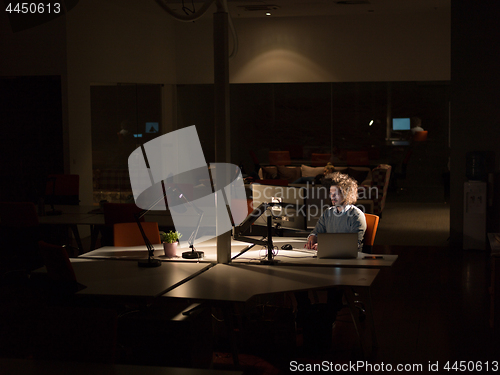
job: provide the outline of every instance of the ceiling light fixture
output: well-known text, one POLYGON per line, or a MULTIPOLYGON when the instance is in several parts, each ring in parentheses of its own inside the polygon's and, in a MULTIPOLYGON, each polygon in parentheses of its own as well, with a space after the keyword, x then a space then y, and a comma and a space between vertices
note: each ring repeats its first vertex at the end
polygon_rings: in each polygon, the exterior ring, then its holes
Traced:
POLYGON ((267 16, 271 16, 271 13, 270 12, 266 12, 265 15, 267 16))

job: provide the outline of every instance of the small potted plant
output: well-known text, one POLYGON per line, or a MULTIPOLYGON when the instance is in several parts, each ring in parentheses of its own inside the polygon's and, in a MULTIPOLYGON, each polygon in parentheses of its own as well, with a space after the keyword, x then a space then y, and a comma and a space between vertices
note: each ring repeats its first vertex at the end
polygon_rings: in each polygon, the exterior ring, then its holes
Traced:
POLYGON ((176 255, 176 250, 179 240, 182 236, 182 234, 177 231, 169 231, 168 233, 161 231, 160 233, 160 237, 163 243, 164 248, 165 256, 170 257, 175 257, 176 255))

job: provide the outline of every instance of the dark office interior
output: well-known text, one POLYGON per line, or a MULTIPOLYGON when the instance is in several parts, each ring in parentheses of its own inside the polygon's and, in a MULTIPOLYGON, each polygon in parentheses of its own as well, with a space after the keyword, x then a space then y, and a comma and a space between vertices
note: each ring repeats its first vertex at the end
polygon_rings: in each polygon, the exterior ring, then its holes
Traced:
MULTIPOLYGON (((0 314, 0 361, 11 371, 35 371, 30 363, 42 361, 50 373, 102 371, 101 366, 142 366, 167 373, 173 368, 199 369, 250 374, 275 374, 295 372, 291 362, 318 370, 323 362, 340 365, 360 360, 375 365, 421 365, 405 372, 434 372, 430 365, 468 366, 467 372, 498 371, 500 294, 491 233, 500 233, 500 197, 498 96, 497 47, 500 36, 495 1, 474 2, 439 0, 402 7, 395 1, 338 2, 266 1, 257 4, 277 6, 269 17, 244 8, 257 2, 227 1, 239 40, 236 55, 229 60, 229 81, 226 105, 229 127, 219 127, 214 54, 218 43, 212 40, 215 6, 196 22, 178 22, 154 2, 90 1, 65 1, 66 16, 30 19, 4 11, 0 18, 0 121, 1 127, 0 202, 32 202, 39 208, 49 175, 79 175, 79 205, 99 208, 99 202, 134 203, 127 175, 117 174, 117 186, 110 189, 106 181, 108 171, 126 171, 131 151, 160 135, 195 124, 206 162, 227 162, 239 166, 244 176, 256 177, 262 167, 270 166, 269 151, 289 151, 291 166, 312 165, 312 154, 330 154, 334 164, 348 166, 347 154, 363 151, 369 158, 370 167, 391 166, 382 208, 374 206, 380 220, 371 253, 399 256, 392 266, 381 269, 371 287, 373 321, 379 343, 364 354, 348 308, 341 309, 323 347, 324 333, 311 337, 295 326, 293 292, 257 297, 231 310, 231 320, 224 308, 203 306, 187 319, 177 319, 177 314, 190 308, 190 301, 155 298, 125 300, 108 296, 78 298, 74 290, 54 290, 35 269, 44 265, 34 250, 40 238, 55 245, 67 245, 70 257, 78 256, 78 245, 71 229, 13 227, 2 216, 1 229, 3 257, 0 314), (486 184, 485 226, 477 246, 469 246, 465 183, 477 179, 486 184), (412 132, 392 130, 392 118, 418 118, 428 135, 424 142, 409 142, 412 132), (13 272, 6 262, 15 251, 23 251, 31 260, 13 272), (234 344, 238 349, 238 364, 234 363, 234 344)), ((165 2, 182 13, 182 7, 200 9, 203 3, 175 0, 165 2)), ((81 224, 80 237, 86 252, 94 246, 90 230, 81 224)), ((309 292, 320 307, 325 297, 324 291, 309 292)), ((228 30, 229 51, 236 43, 228 30)), ((363 329, 369 323, 360 312, 359 318, 363 329)), ((378 372, 372 367, 358 372, 378 372)))

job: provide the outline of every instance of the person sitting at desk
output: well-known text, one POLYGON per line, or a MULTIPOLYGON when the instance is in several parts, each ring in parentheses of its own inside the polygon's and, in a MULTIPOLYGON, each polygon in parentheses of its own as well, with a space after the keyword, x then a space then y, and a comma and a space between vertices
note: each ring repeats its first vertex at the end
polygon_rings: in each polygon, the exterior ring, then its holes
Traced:
MULTIPOLYGON (((336 172, 325 176, 325 180, 323 184, 329 189, 332 206, 325 210, 312 232, 308 237, 307 242, 304 247, 308 249, 317 250, 317 233, 358 233, 358 248, 360 252, 362 248, 363 239, 366 228, 366 220, 363 212, 354 205, 357 200, 357 192, 358 186, 356 181, 347 175, 336 172)), ((324 320, 326 325, 330 327, 336 319, 337 313, 343 306, 343 290, 340 288, 329 288, 327 294, 327 298, 326 305, 311 305, 307 291, 301 291, 295 292, 295 298, 297 303, 296 320, 297 325, 303 327, 305 337, 308 335, 315 335, 317 330, 314 324, 315 320, 320 319, 324 320)))
POLYGON ((317 233, 358 233, 358 248, 361 252, 363 243, 364 233, 366 229, 366 220, 363 212, 353 204, 357 202, 358 188, 357 182, 346 174, 337 172, 326 175, 324 184, 329 189, 332 206, 325 210, 308 238, 304 248, 317 250, 317 233))

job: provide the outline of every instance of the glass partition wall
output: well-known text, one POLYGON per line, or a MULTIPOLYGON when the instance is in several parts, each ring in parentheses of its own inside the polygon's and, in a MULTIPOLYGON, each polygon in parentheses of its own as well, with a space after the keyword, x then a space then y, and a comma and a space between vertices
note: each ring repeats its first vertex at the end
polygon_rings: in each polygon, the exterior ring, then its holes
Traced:
MULTIPOLYGON (((441 188, 448 168, 449 144, 449 82, 371 82, 230 84, 230 133, 231 163, 239 165, 245 174, 257 173, 260 165, 269 164, 269 151, 289 151, 291 165, 311 165, 312 153, 331 154, 335 165, 347 165, 346 155, 350 151, 367 152, 369 167, 384 163, 393 165, 393 176, 401 176, 406 163, 410 160, 411 177, 407 181, 415 186, 424 185, 430 189, 441 188), (392 131, 392 118, 420 118, 423 129, 428 131, 428 140, 412 150, 404 143, 412 137, 410 131, 392 131)), ((132 199, 127 168, 127 156, 140 145, 165 132, 162 128, 161 85, 119 84, 113 85, 96 85, 91 88, 93 161, 94 177, 94 202, 102 200, 126 202, 132 199)), ((208 84, 176 85, 176 129, 196 125, 207 164, 215 160, 214 107, 213 85, 208 84)))
MULTIPOLYGON (((380 163, 401 164, 401 148, 393 140, 407 140, 411 137, 410 132, 392 132, 392 118, 420 118, 423 129, 428 130, 429 155, 432 159, 431 169, 446 169, 448 160, 449 82, 441 82, 375 82, 230 84, 231 162, 242 166, 245 173, 257 172, 257 164, 264 165, 269 163, 269 151, 289 151, 292 165, 310 164, 312 153, 330 153, 334 155, 334 161, 338 164, 346 163, 346 151, 368 151, 371 166, 380 163)), ((197 124, 207 161, 213 160, 214 150, 213 101, 213 85, 177 85, 178 128, 197 124)))
POLYGON ((162 115, 161 96, 161 85, 129 84, 118 84, 114 85, 95 85, 91 87, 92 150, 94 203, 102 201, 115 202, 133 202, 128 170, 128 156, 136 148, 161 134, 162 115))

